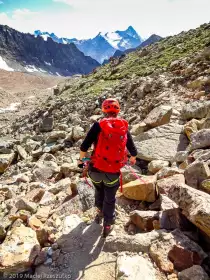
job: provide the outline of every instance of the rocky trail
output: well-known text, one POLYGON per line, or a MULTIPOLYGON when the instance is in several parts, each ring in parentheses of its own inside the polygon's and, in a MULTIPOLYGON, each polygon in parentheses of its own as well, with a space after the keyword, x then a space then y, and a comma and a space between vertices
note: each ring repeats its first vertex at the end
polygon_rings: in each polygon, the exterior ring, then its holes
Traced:
POLYGON ((13 278, 26 279, 30 275, 36 279, 75 279, 162 280, 208 280, 210 275, 210 105, 209 95, 210 75, 209 69, 210 63, 209 37, 210 25, 206 24, 197 29, 167 38, 153 45, 120 58, 113 59, 108 65, 98 68, 90 75, 68 79, 58 84, 48 98, 41 100, 38 106, 32 104, 33 110, 23 114, 13 122, 9 121, 7 127, 1 129, 0 148, 0 269, 1 280, 13 278), (129 121, 131 133, 138 149, 137 163, 134 170, 141 180, 135 178, 128 165, 122 169, 123 181, 123 193, 118 192, 116 206, 116 224, 111 235, 105 239, 101 238, 101 226, 94 223, 94 190, 88 186, 81 177, 81 171, 77 166, 77 159, 80 145, 91 124, 102 117, 100 107, 103 99, 114 96, 119 99, 122 109, 121 115, 129 121))

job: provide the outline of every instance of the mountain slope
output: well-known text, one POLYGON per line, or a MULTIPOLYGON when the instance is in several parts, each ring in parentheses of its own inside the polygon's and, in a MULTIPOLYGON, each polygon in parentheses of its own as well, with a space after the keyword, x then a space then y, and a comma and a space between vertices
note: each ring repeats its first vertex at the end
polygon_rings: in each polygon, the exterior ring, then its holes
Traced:
POLYGON ((36 38, 32 35, 19 32, 7 26, 0 25, 0 55, 3 60, 7 63, 9 67, 19 71, 32 72, 38 72, 54 74, 66 76, 77 74, 86 74, 90 72, 99 65, 98 62, 91 58, 86 56, 76 48, 75 44, 71 44, 65 45, 56 43, 49 37, 46 42, 40 37, 36 38))
POLYGON ((40 36, 45 40, 48 38, 50 38, 56 42, 65 44, 74 43, 80 51, 81 51, 86 55, 90 56, 96 60, 100 63, 103 63, 103 61, 110 58, 114 54, 117 49, 123 51, 131 48, 135 48, 140 45, 143 41, 142 39, 134 29, 132 26, 129 26, 127 30, 123 31, 119 31, 104 33, 100 33, 95 37, 91 39, 85 40, 78 40, 75 38, 71 39, 65 38, 58 38, 54 33, 42 32, 38 30, 34 32, 35 37, 40 36))

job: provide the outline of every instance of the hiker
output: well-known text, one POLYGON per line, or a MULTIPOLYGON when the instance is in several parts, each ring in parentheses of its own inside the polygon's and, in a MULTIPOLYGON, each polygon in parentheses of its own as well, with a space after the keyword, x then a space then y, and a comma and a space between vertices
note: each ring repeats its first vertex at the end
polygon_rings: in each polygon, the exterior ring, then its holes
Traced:
POLYGON ((118 113, 120 112, 120 106, 118 101, 110 98, 105 100, 102 105, 102 111, 105 115, 105 118, 98 122, 95 122, 89 131, 80 148, 80 157, 78 160, 78 166, 82 167, 88 150, 94 143, 94 148, 88 168, 88 176, 91 180, 95 188, 95 205, 97 208, 97 214, 95 219, 96 223, 100 224, 104 218, 103 229, 103 236, 106 237, 111 231, 115 222, 115 200, 116 193, 120 185, 120 169, 126 164, 128 159, 127 154, 127 149, 130 153, 129 164, 134 165, 136 162, 137 150, 135 146, 131 135, 128 129, 128 122, 125 120, 118 117, 118 113))

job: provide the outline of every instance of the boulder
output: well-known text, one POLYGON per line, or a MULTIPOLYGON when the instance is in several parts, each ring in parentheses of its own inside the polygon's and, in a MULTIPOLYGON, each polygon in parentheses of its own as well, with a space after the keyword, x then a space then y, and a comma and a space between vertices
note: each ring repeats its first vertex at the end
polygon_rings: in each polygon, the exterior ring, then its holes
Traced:
POLYGON ((172 113, 172 108, 171 106, 161 105, 161 106, 154 108, 149 114, 144 121, 146 125, 153 128, 159 126, 166 124, 170 122, 170 120, 172 113))
POLYGON ((183 270, 190 267, 194 264, 201 263, 207 256, 200 246, 183 234, 180 230, 176 229, 170 233, 166 233, 162 235, 162 239, 157 240, 153 242, 150 248, 150 255, 153 260, 156 264, 163 272, 168 273, 173 273, 174 269, 183 270))
POLYGON ((86 211, 94 207, 95 197, 95 193, 94 188, 87 186, 87 185, 84 180, 80 180, 77 187, 78 191, 78 195, 75 196, 75 197, 68 201, 64 203, 51 213, 55 213, 58 216, 64 215, 66 216, 72 214, 81 214, 86 211))
POLYGON ((194 150, 202 148, 205 148, 210 147, 210 129, 203 129, 197 132, 198 133, 193 133, 191 136, 191 140, 190 149, 191 151, 194 150))
POLYGON ((72 135, 72 139, 76 142, 81 139, 85 136, 85 133, 83 128, 79 126, 75 126, 74 128, 73 126, 72 135))
POLYGON ((46 141, 46 143, 51 143, 55 142, 60 139, 65 139, 66 137, 66 132, 64 131, 53 131, 49 136, 46 141))
POLYGON ((36 213, 37 209, 37 204, 33 202, 28 201, 26 198, 22 198, 18 200, 15 205, 18 210, 26 210, 32 213, 36 213))
POLYGON ((151 231, 154 229, 160 229, 173 230, 179 228, 184 230, 188 230, 192 229, 191 224, 187 219, 186 217, 182 215, 180 209, 176 208, 172 208, 164 211, 140 211, 136 210, 134 211, 130 214, 130 218, 133 224, 134 224, 140 229, 144 231, 151 231))
POLYGON ((175 156, 172 161, 172 162, 181 163, 185 161, 188 157, 189 153, 188 151, 179 151, 181 152, 177 152, 175 156))
POLYGON ((68 194, 72 194, 70 193, 69 193, 71 190, 71 182, 70 178, 66 178, 64 179, 63 179, 59 181, 48 189, 48 191, 54 194, 55 195, 62 191, 66 192, 68 191, 68 194))
POLYGON ((188 103, 190 104, 185 104, 182 111, 182 118, 186 120, 195 119, 201 119, 206 117, 210 110, 210 101, 197 101, 193 102, 188 103))
POLYGON ((74 163, 64 163, 61 167, 61 173, 66 177, 70 177, 73 175, 71 174, 72 172, 77 173, 81 173, 81 169, 79 167, 78 169, 77 162, 72 162, 74 163))
POLYGON ((183 211, 182 212, 189 220, 204 232, 210 237, 210 195, 196 189, 190 187, 184 184, 173 184, 168 191, 168 195, 172 200, 176 202, 183 211))
POLYGON ((171 124, 164 125, 157 128, 154 128, 145 133, 141 134, 134 138, 135 143, 138 151, 138 157, 147 161, 158 160, 170 161, 174 158, 175 154, 179 151, 185 151, 187 147, 189 142, 187 138, 183 133, 183 126, 176 124, 169 123, 171 124))
POLYGON ((29 183, 30 179, 26 174, 18 174, 16 177, 16 182, 19 183, 29 183))
POLYGON ((11 152, 13 153, 7 154, 0 154, 0 173, 4 173, 5 171, 10 165, 13 161, 15 157, 15 153, 11 152))
POLYGON ((168 167, 169 166, 169 162, 168 161, 158 160, 154 160, 150 162, 148 166, 148 169, 151 173, 155 174, 160 170, 165 167, 168 167))
POLYGON ((29 201, 36 202, 34 203, 39 203, 43 196, 45 192, 46 191, 42 188, 37 188, 32 190, 26 194, 25 199, 27 199, 29 201))
POLYGON ((184 270, 178 274, 180 280, 209 280, 208 274, 207 274, 201 266, 197 265, 193 265, 193 266, 185 270, 184 270))
POLYGON ((13 222, 19 220, 23 221, 23 222, 27 223, 29 219, 31 216, 31 212, 26 210, 20 210, 16 212, 9 215, 9 219, 13 222))
POLYGON ((210 170, 208 164, 205 162, 200 162, 195 161, 187 167, 184 173, 187 185, 197 189, 201 186, 202 181, 206 180, 206 179, 210 178, 210 170))
POLYGON ((140 229, 144 231, 150 231, 154 229, 153 225, 153 221, 155 220, 159 220, 159 212, 157 211, 142 211, 134 210, 136 211, 131 212, 130 217, 131 221, 140 229))
POLYGON ((53 130, 54 124, 54 120, 53 116, 48 116, 44 117, 44 118, 40 120, 39 124, 39 128, 40 132, 51 132, 53 130))
POLYGON ((51 208, 51 206, 43 206, 41 207, 40 207, 35 215, 40 221, 44 223, 48 218, 50 214, 51 208))
POLYGON ((141 177, 141 172, 142 174, 141 170, 138 169, 130 166, 125 166, 121 169, 123 184, 124 184, 128 183, 137 179, 136 176, 137 174, 137 176, 141 177), (134 175, 135 172, 136 175, 134 175))
POLYGON ((199 149, 194 151, 190 154, 189 158, 190 157, 192 159, 194 159, 196 161, 202 161, 206 162, 206 161, 210 160, 210 149, 204 149, 206 150, 199 149))
POLYGON ((201 185, 200 188, 200 190, 202 190, 209 194, 210 194, 210 179, 206 180, 204 180, 201 185))
POLYGON ((170 177, 177 174, 184 174, 184 170, 176 168, 177 167, 172 168, 174 167, 163 167, 157 174, 158 181, 159 180, 165 178, 170 177))
POLYGON ((55 200, 56 200, 56 196, 52 193, 48 191, 46 191, 43 196, 40 202, 38 203, 42 206, 48 206, 52 204, 54 204, 55 200))
POLYGON ((31 228, 26 227, 22 225, 21 226, 13 229, 10 235, 8 235, 4 241, 0 246, 0 271, 6 273, 14 273, 14 274, 23 272, 29 269, 33 264, 40 251, 40 246, 35 233, 31 228))
POLYGON ((167 196, 169 189, 170 191, 171 186, 173 186, 175 184, 180 184, 185 183, 185 179, 184 175, 180 174, 179 174, 166 178, 162 179, 157 181, 156 185, 159 193, 162 194, 166 194, 167 196))
POLYGON ((147 125, 143 122, 140 123, 132 125, 130 132, 132 135, 136 136, 146 131, 147 129, 147 125))
POLYGON ((163 233, 165 231, 159 230, 155 231, 152 231, 148 233, 139 233, 133 236, 127 235, 123 235, 111 236, 111 235, 106 238, 106 242, 104 246, 104 250, 110 252, 126 252, 124 251, 133 252, 139 252, 148 253, 151 245, 154 241, 160 239, 160 237, 163 233))
POLYGON ((155 186, 156 180, 156 176, 145 176, 140 180, 138 179, 127 184, 123 185, 123 195, 127 198, 137 200, 141 200, 149 202, 154 202, 156 199, 156 190, 155 186))
POLYGON ((193 119, 191 121, 187 122, 184 126, 184 131, 190 141, 191 137, 191 136, 194 132, 195 133, 200 129, 198 128, 200 123, 199 120, 193 119))
POLYGON ((28 155, 26 151, 22 146, 18 145, 17 147, 17 151, 21 159, 23 159, 23 160, 27 159, 28 155))
POLYGON ((165 195, 164 194, 160 194, 160 209, 164 211, 166 210, 175 209, 179 208, 179 206, 173 201, 165 195))
POLYGON ((57 164, 53 161, 47 161, 43 162, 40 162, 36 163, 36 167, 33 171, 33 178, 37 181, 45 181, 50 178, 56 173, 59 173, 60 169, 57 164))
POLYGON ((43 228, 43 223, 38 219, 34 216, 33 216, 29 218, 28 224, 32 229, 36 231, 43 228))
POLYGON ((150 261, 142 256, 137 255, 129 256, 128 256, 124 253, 119 256, 118 256, 116 268, 116 279, 121 280, 119 279, 130 280, 134 279, 143 280, 156 280, 156 271, 154 267, 150 261))

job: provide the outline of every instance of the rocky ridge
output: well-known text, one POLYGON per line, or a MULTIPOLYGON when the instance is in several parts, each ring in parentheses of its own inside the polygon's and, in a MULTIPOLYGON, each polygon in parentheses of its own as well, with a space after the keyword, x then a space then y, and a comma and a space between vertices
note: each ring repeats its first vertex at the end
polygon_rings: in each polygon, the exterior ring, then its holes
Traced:
POLYGON ((33 72, 43 74, 48 74, 60 76, 71 76, 75 74, 86 74, 90 72, 100 64, 97 61, 81 53, 74 44, 65 45, 56 43, 50 37, 46 42, 40 37, 36 38, 32 35, 19 32, 7 26, 0 25, 0 57, 7 66, 7 70, 9 66, 9 71, 33 72))
POLYGON ((124 58, 114 60, 91 75, 80 78, 69 79, 55 88, 54 93, 40 108, 35 109, 33 113, 20 118, 11 127, 2 130, 0 145, 0 170, 2 174, 0 184, 1 217, 0 230, 0 271, 5 275, 27 271, 41 275, 70 275, 72 279, 113 279, 209 279, 210 255, 210 194, 209 190, 210 170, 210 133, 209 66, 210 60, 209 39, 210 25, 206 24, 197 29, 183 33, 131 54, 124 58), (101 118, 100 103, 109 96, 116 96, 122 105, 122 115, 130 122, 130 129, 138 149, 138 158, 135 172, 141 176, 141 180, 135 178, 128 167, 123 168, 123 194, 117 193, 117 221, 114 231, 106 240, 100 239, 101 227, 92 222, 94 215, 94 191, 86 185, 77 166, 77 160, 80 143, 92 123, 101 118), (199 41, 199 46, 190 45, 199 41), (28 250, 21 250, 25 245, 28 250))

